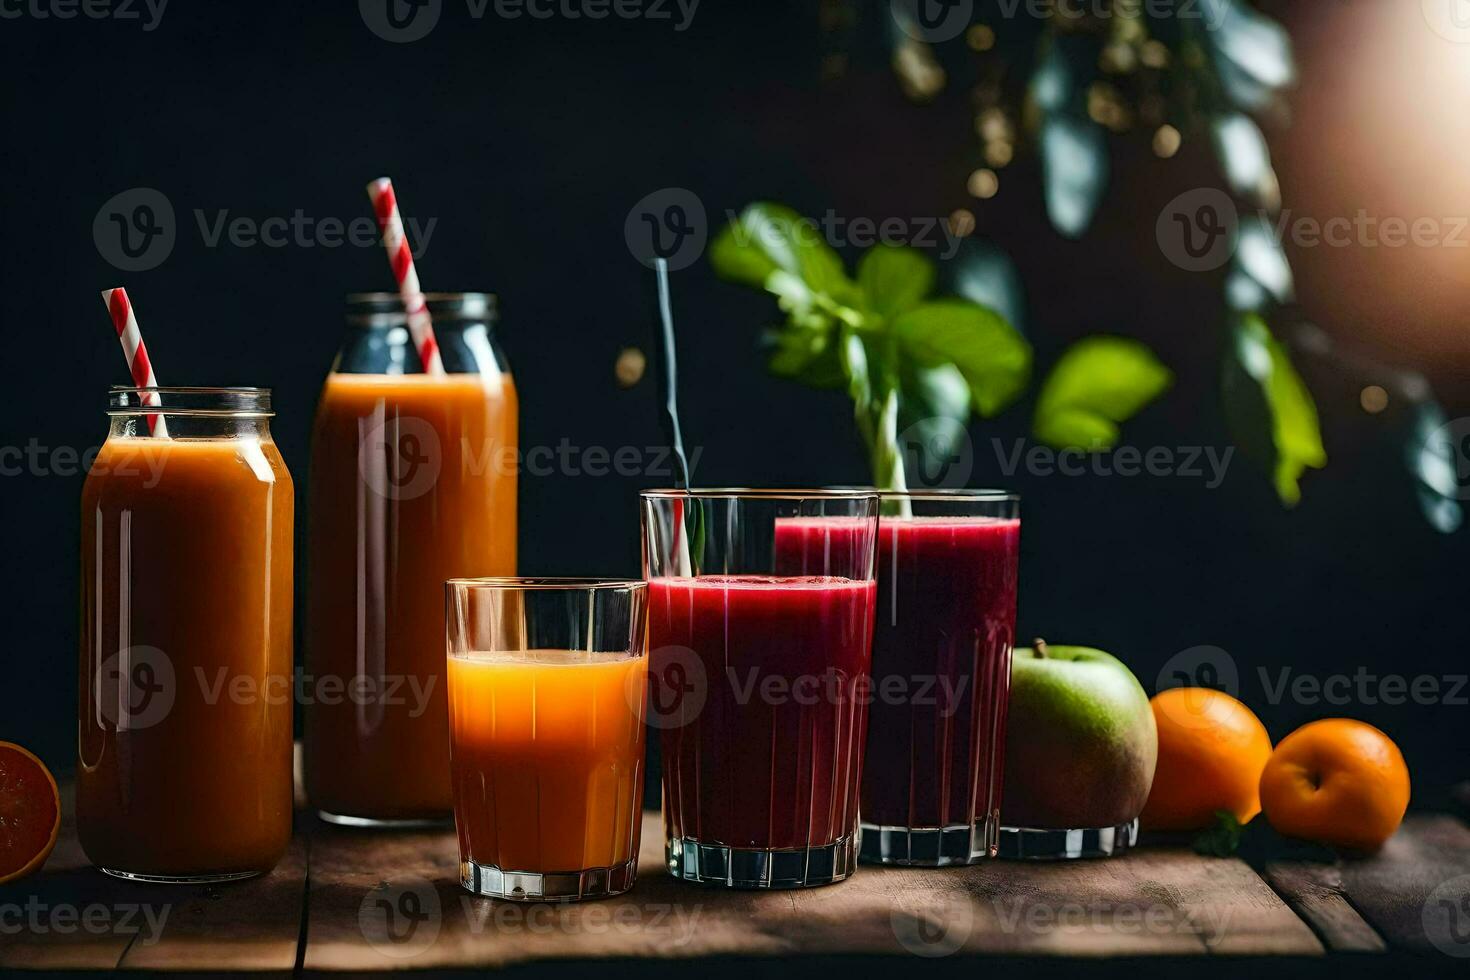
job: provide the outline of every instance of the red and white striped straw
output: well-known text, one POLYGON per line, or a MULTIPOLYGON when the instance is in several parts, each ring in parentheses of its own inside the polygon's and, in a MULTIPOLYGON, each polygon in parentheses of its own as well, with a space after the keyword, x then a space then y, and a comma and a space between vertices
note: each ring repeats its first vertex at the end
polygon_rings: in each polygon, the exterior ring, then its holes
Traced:
POLYGON ((392 183, 387 177, 372 181, 367 187, 398 288, 404 303, 411 337, 426 372, 437 375, 444 373, 443 364, 415 267, 392 183))
MULTIPOLYGON (((127 361, 134 384, 140 388, 156 388, 158 385, 146 347, 143 341, 132 305, 124 288, 119 287, 102 291, 102 296, 108 309, 127 361)), ((162 415, 151 414, 146 417, 150 431, 156 438, 169 438, 166 423, 162 415)), ((162 403, 157 391, 142 391, 139 396, 142 404, 158 406, 162 403)))

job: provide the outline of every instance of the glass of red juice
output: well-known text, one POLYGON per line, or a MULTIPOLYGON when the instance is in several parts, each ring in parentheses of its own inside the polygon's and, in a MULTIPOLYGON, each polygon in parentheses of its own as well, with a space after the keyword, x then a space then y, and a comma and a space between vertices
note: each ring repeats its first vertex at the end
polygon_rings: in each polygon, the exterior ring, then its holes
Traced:
MULTIPOLYGON (((1018 496, 990 489, 883 492, 877 552, 879 570, 868 743, 861 792, 862 860, 923 867, 963 864, 996 856, 1000 832, 999 815, 1006 711, 1015 628, 1020 521, 1018 496)), ((842 522, 794 519, 778 527, 778 571, 801 575, 853 532, 842 522)))
POLYGON ((738 888, 795 888, 833 883, 847 878, 856 866, 859 837, 859 805, 876 595, 875 566, 879 497, 872 491, 677 490, 642 494, 643 552, 649 607, 649 722, 659 730, 667 865, 679 879, 738 888), (789 527, 816 521, 839 529, 819 554, 813 549, 800 571, 785 573, 778 568, 789 527))

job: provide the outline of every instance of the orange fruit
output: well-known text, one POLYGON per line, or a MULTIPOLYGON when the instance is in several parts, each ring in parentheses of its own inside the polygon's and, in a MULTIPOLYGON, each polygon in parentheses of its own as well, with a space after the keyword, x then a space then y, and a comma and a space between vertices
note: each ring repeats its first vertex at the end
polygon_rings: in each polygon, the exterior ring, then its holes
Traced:
POLYGON ((1176 831, 1205 829, 1216 824, 1215 811, 1228 811, 1243 825, 1260 812, 1259 780, 1272 748, 1268 732, 1250 709, 1230 695, 1208 688, 1175 688, 1158 693, 1151 701, 1158 731, 1158 762, 1150 793, 1140 818, 1143 828, 1176 831))
POLYGON ((1323 719, 1303 726, 1284 738, 1274 751, 1260 778, 1260 799, 1269 822, 1279 833, 1351 850, 1375 851, 1399 828, 1410 798, 1410 777, 1402 752, 1388 736, 1369 724, 1349 719, 1323 719))
POLYGON ((42 867, 55 845, 60 828, 61 810, 57 786, 49 770, 35 755, 13 743, 0 741, 0 884, 27 876, 42 867))

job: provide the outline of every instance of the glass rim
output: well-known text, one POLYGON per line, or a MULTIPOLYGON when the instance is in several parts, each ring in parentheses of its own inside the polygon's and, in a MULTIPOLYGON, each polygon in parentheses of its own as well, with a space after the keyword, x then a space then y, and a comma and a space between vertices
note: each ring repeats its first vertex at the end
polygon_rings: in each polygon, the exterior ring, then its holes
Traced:
POLYGON ((486 576, 482 577, 458 577, 445 580, 445 587, 497 590, 544 591, 570 591, 635 590, 648 586, 644 579, 631 579, 561 576, 486 576))
POLYGON ((169 417, 270 418, 276 414, 271 406, 272 389, 268 387, 250 386, 155 386, 111 385, 108 392, 109 404, 106 414, 111 417, 122 417, 142 415, 160 415, 169 417), (245 404, 216 407, 193 404, 170 404, 169 396, 186 399, 200 397, 237 398, 245 404), (160 401, 157 405, 142 404, 142 398, 149 394, 157 395, 160 401), (130 404, 129 397, 137 398, 137 404, 130 404))
POLYGON ((932 489, 900 490, 887 490, 877 491, 883 500, 927 500, 940 501, 947 500, 971 502, 1020 502, 1022 496, 1018 493, 996 488, 936 488, 932 489))
POLYGON ((652 489, 640 491, 640 497, 647 500, 667 500, 691 498, 704 499, 736 499, 741 498, 787 500, 821 499, 836 500, 851 500, 880 499, 880 492, 875 490, 836 489, 830 488, 771 488, 723 487, 719 488, 692 488, 688 489, 666 488, 652 489))
POLYGON ((869 487, 844 485, 831 488, 839 490, 871 490, 884 499, 931 500, 956 500, 990 502, 1020 502, 1021 496, 1018 492, 999 488, 968 488, 964 487, 952 488, 947 487, 921 488, 898 490, 886 489, 880 490, 869 487))

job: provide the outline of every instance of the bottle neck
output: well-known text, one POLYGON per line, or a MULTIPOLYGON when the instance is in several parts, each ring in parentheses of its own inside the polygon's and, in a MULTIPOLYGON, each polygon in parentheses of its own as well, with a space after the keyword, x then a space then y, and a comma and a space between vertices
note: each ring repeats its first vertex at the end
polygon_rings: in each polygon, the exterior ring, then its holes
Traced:
MULTIPOLYGON (((402 375, 423 373, 423 367, 406 326, 379 323, 367 325, 350 321, 341 350, 333 366, 333 373, 402 375)), ((492 322, 448 319, 433 328, 444 370, 449 374, 498 375, 509 374, 509 368, 495 340, 492 322)))

